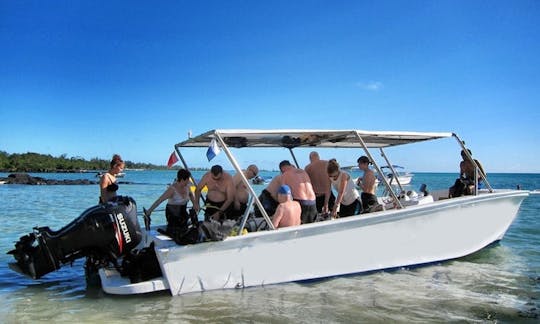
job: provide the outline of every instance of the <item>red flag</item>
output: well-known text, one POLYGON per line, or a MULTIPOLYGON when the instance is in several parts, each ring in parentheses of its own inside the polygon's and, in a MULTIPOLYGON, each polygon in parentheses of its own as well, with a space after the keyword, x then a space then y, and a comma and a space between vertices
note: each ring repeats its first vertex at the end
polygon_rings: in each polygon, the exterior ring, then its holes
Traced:
POLYGON ((170 156, 167 163, 168 168, 171 168, 178 160, 178 158, 175 151, 173 151, 170 156))

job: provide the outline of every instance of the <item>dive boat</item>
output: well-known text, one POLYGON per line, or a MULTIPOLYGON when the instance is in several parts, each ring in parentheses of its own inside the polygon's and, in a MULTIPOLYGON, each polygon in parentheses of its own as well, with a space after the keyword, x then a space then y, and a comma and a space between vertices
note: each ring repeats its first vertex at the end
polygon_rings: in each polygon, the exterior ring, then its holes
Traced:
POLYGON ((257 175, 251 180, 252 184, 256 185, 260 185, 265 184, 269 182, 269 180, 264 178, 264 177, 257 175))
MULTIPOLYGON (((100 178, 107 172, 105 171, 101 172, 99 172, 94 175, 98 178, 100 178)), ((125 175, 125 173, 121 172, 117 174, 114 176, 117 178, 123 178, 125 175)))
MULTIPOLYGON (((380 173, 376 173, 376 184, 381 183, 383 177, 386 177, 389 183, 393 185, 400 185, 405 186, 410 184, 414 175, 413 173, 402 171, 398 169, 404 169, 404 167, 397 165, 387 166, 387 165, 380 168, 383 172, 384 170, 382 177, 380 173)), ((357 166, 349 166, 343 167, 341 169, 348 172, 361 172, 357 166)), ((363 177, 358 177, 354 179, 355 184, 363 177)))
POLYGON ((383 176, 387 177, 390 184, 394 184, 409 185, 411 182, 414 174, 402 171, 406 168, 398 165, 392 165, 390 166, 382 166, 381 169, 384 172, 383 175, 377 174, 377 182, 380 183, 383 176))
MULTIPOLYGON (((493 189, 484 173, 479 173, 485 189, 474 190, 473 194, 449 199, 448 188, 426 191, 414 196, 402 195, 402 189, 392 185, 385 176, 380 181, 388 190, 388 197, 379 197, 382 207, 380 211, 283 228, 275 229, 250 181, 242 174, 242 167, 233 155, 233 150, 264 150, 268 148, 285 148, 294 156, 295 149, 342 149, 351 151, 355 156, 365 155, 372 161, 377 172, 383 174, 372 155, 372 151, 379 150, 385 158, 387 165, 391 165, 385 154, 387 148, 427 141, 455 138, 460 149, 467 151, 464 142, 454 133, 345 130, 286 130, 212 130, 176 144, 174 148, 185 168, 184 151, 194 148, 207 148, 216 154, 216 148, 224 153, 250 192, 250 198, 246 212, 235 228, 236 234, 221 240, 181 245, 165 234, 159 226, 140 228, 131 211, 130 217, 117 217, 134 208, 132 200, 124 199, 118 205, 84 212, 87 218, 98 212, 106 225, 100 231, 110 230, 117 234, 106 236, 113 242, 103 246, 81 247, 66 249, 53 242, 54 238, 68 244, 60 236, 69 233, 69 226, 57 232, 34 230, 34 235, 22 237, 11 252, 17 261, 11 268, 35 278, 52 271, 76 257, 85 256, 91 251, 92 263, 98 270, 102 288, 106 293, 125 295, 147 293, 166 290, 172 295, 223 289, 235 289, 361 273, 407 266, 421 265, 463 257, 501 240, 516 216, 521 203, 532 192, 524 190, 493 189), (122 275, 117 263, 137 242, 154 253, 160 275, 141 279, 122 275), (267 224, 267 230, 243 233, 255 204, 267 224), (60 251, 69 251, 69 256, 62 256, 60 251), (36 263, 52 263, 48 268, 36 263), (43 269, 38 274, 32 269, 43 269), (106 250, 112 245, 115 251, 106 250), (126 245, 126 236, 131 241, 126 245), (52 252, 46 247, 55 247, 52 252), (104 255, 99 260, 99 251, 104 255)), ((91 222, 81 222, 70 225, 87 224, 91 222)))

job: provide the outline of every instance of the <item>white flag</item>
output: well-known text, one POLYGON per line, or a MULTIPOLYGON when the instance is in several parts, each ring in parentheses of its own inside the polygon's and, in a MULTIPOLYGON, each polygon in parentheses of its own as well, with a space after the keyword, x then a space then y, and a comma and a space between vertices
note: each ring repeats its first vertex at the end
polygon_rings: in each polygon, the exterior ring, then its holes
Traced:
POLYGON ((214 139, 213 138, 208 148, 206 155, 209 161, 211 160, 220 153, 220 149, 216 140, 214 139))

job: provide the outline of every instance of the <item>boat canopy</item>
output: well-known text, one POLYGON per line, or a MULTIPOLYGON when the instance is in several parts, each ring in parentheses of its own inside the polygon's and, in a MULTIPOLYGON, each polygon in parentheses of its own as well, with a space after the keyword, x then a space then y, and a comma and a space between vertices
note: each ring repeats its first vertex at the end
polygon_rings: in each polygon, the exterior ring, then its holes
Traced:
MULTIPOLYGON (((377 172, 383 174, 381 169, 374 160, 368 149, 373 148, 379 150, 389 166, 393 166, 384 153, 384 148, 438 139, 454 137, 471 160, 474 161, 467 152, 464 143, 455 133, 445 132, 423 132, 389 131, 344 130, 298 129, 275 129, 271 130, 249 129, 215 129, 188 139, 175 145, 175 149, 185 168, 189 169, 181 153, 179 148, 208 148, 207 157, 210 151, 214 156, 221 146, 230 162, 250 192, 251 198, 242 221, 242 229, 248 216, 248 212, 253 202, 257 205, 270 228, 274 229, 270 219, 263 207, 254 190, 244 175, 240 166, 228 148, 277 148, 281 147, 289 149, 297 167, 298 163, 293 152, 293 148, 356 148, 363 149, 377 172)), ((387 178, 383 177, 383 182, 399 208, 404 208, 398 198, 398 194, 392 187, 387 178)), ((490 191, 492 190, 484 174, 480 174, 490 191)), ((403 193, 404 189, 401 185, 398 177, 397 182, 403 193)), ((397 179, 397 174, 394 169, 390 169, 397 179)), ((196 184, 195 180, 191 180, 196 184)))
POLYGON ((177 147, 209 147, 213 140, 217 137, 221 137, 227 146, 236 148, 249 147, 283 147, 287 148, 306 147, 335 148, 382 148, 443 138, 452 137, 453 133, 415 132, 393 131, 336 130, 302 130, 298 129, 268 130, 244 129, 232 130, 215 129, 174 145, 177 147))

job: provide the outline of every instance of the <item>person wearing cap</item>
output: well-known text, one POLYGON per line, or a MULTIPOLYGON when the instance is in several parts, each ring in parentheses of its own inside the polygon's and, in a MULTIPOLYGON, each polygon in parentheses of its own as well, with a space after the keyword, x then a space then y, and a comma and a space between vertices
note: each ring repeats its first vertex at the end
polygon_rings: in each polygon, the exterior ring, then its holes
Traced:
POLYGON ((363 171, 364 173, 363 177, 357 181, 362 190, 361 197, 363 212, 365 213, 369 212, 371 207, 377 206, 378 204, 377 196, 375 195, 376 185, 376 178, 374 172, 368 166, 372 163, 367 156, 362 156, 357 159, 359 169, 363 171))
POLYGON ((287 185, 281 185, 278 190, 278 199, 279 203, 273 216, 272 217, 272 222, 274 227, 277 228, 292 226, 296 226, 301 224, 301 208, 300 204, 296 201, 292 200, 291 188, 287 185))
POLYGON ((280 162, 279 167, 282 174, 281 177, 281 185, 288 185, 291 189, 293 200, 299 202, 302 210, 301 218, 302 224, 314 222, 317 216, 316 200, 316 196, 311 183, 309 175, 302 169, 297 168, 291 164, 288 160, 280 162))

